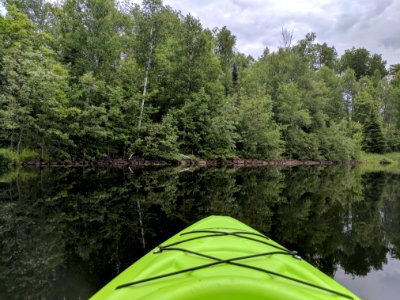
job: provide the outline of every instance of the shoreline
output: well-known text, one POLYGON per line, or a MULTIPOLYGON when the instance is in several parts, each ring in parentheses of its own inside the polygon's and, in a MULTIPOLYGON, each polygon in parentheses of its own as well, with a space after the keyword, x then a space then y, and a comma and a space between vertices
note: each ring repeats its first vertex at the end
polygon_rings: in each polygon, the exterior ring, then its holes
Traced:
POLYGON ((136 158, 132 159, 117 158, 113 159, 98 160, 78 160, 74 161, 70 160, 58 160, 50 161, 34 160, 22 162, 20 166, 27 167, 101 167, 124 168, 132 167, 136 168, 141 167, 164 167, 171 166, 194 167, 235 167, 239 168, 244 167, 259 167, 280 166, 285 167, 308 166, 315 166, 319 165, 324 166, 328 166, 338 164, 345 164, 356 165, 362 162, 356 160, 340 162, 342 161, 314 160, 299 160, 287 159, 267 160, 243 158, 221 159, 212 159, 206 160, 201 159, 195 160, 189 159, 185 159, 178 161, 172 161, 153 159, 136 158))

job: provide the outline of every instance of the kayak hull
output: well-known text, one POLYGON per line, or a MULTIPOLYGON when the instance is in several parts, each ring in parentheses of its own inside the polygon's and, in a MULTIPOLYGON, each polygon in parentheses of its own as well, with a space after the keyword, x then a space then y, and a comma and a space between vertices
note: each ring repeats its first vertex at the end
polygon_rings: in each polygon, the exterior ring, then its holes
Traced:
POLYGON ((172 237, 136 262, 115 278, 92 297, 91 300, 108 299, 116 300, 129 299, 141 299, 148 300, 159 299, 190 300, 211 299, 228 299, 232 300, 263 299, 360 299, 328 276, 324 274, 290 251, 248 226, 233 218, 222 216, 212 216, 201 220, 172 237))

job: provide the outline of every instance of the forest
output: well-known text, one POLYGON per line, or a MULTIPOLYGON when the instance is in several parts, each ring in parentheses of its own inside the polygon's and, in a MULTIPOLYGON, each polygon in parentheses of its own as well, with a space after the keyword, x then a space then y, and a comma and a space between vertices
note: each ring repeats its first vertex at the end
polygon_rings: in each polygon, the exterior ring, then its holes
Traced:
POLYGON ((5 9, 0 22, 0 160, 65 160, 139 157, 178 160, 186 157, 207 159, 240 157, 263 159, 286 159, 344 161, 358 158, 362 152, 380 153, 400 151, 400 64, 388 66, 380 54, 370 53, 366 48, 352 48, 339 55, 334 46, 318 43, 315 32, 292 44, 292 33, 283 28, 281 47, 275 51, 266 50, 257 59, 236 50, 236 36, 227 28, 204 28, 199 20, 163 4, 161 0, 144 0, 140 6, 114 0, 66 0, 57 2, 42 0, 0 0, 5 9))

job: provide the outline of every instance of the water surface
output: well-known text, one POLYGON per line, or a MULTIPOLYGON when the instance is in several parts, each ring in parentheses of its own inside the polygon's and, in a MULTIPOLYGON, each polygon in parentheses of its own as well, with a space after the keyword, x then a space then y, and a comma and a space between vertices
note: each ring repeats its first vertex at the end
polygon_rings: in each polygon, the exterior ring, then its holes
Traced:
POLYGON ((400 175, 382 172, 364 172, 358 168, 344 166, 320 167, 240 169, 218 168, 190 169, 178 168, 126 170, 88 169, 81 168, 25 169, 0 175, 0 299, 87 299, 101 287, 145 253, 185 227, 202 218, 211 215, 230 215, 257 229, 292 250, 297 250, 305 259, 355 292, 365 299, 391 299, 400 293, 399 281, 400 277, 400 175))

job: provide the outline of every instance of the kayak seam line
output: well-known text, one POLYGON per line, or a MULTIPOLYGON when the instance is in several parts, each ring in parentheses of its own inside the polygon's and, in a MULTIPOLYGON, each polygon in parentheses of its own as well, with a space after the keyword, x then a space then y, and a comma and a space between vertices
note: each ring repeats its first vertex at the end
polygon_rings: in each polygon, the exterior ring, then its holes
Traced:
POLYGON ((253 235, 270 240, 270 238, 266 236, 255 232, 243 231, 237 231, 229 232, 213 230, 195 230, 186 232, 180 234, 180 236, 191 234, 200 233, 226 233, 234 235, 235 234, 246 234, 253 235))

